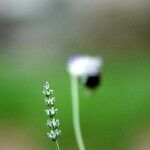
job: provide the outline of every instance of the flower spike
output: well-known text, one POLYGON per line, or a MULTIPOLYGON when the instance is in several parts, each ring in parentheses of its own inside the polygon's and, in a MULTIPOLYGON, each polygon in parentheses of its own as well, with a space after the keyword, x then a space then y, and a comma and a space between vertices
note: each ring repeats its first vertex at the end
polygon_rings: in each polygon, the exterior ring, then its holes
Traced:
POLYGON ((55 118, 57 114, 58 110, 58 109, 54 107, 55 101, 55 97, 51 97, 53 93, 53 90, 50 89, 50 86, 48 82, 46 82, 43 87, 43 93, 45 97, 44 99, 47 109, 45 109, 46 115, 51 119, 47 119, 47 125, 50 129, 49 133, 48 131, 47 134, 48 138, 56 143, 57 150, 59 150, 58 138, 61 134, 61 130, 59 130, 60 123, 58 118, 57 120, 56 118, 55 118))

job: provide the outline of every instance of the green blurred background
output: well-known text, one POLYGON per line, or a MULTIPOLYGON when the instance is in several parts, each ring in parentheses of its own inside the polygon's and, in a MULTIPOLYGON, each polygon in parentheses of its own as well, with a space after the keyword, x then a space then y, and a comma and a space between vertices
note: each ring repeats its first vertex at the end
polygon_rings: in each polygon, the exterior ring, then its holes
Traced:
POLYGON ((77 146, 74 135, 72 123, 71 112, 70 78, 66 68, 68 58, 75 54, 82 54, 97 55, 103 57, 104 63, 102 71, 102 75, 103 81, 101 87, 89 95, 86 94, 86 89, 80 84, 80 104, 82 132, 87 150, 150 150, 150 68, 149 70, 150 63, 150 22, 149 17, 150 11, 149 2, 145 0, 141 1, 135 0, 126 1, 118 0, 108 0, 104 1, 92 0, 77 0, 79 1, 59 0, 25 0, 20 1, 18 0, 2 0, 0 6, 0 150, 53 150, 54 146, 52 142, 48 140, 46 134, 47 130, 46 123, 46 116, 44 112, 45 106, 43 101, 42 88, 44 82, 49 81, 52 88, 54 89, 56 98, 56 105, 59 110, 59 116, 61 123, 62 136, 59 140, 61 150, 76 150, 77 146))

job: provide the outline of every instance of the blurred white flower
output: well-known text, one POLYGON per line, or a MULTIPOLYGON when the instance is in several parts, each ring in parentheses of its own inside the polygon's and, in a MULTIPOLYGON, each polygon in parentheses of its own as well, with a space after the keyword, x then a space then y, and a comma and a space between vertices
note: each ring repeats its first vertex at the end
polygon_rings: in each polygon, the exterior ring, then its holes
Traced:
POLYGON ((101 84, 101 73, 102 59, 98 57, 86 56, 74 56, 69 59, 68 66, 68 70, 71 75, 79 78, 82 83, 87 87, 91 89, 93 88, 93 89, 97 87, 97 86, 101 84))
POLYGON ((101 66, 102 66, 102 59, 98 57, 86 56, 82 56, 82 55, 80 56, 75 56, 70 58, 68 64, 68 70, 70 74, 76 76, 80 77, 85 76, 91 76, 99 74, 101 66))

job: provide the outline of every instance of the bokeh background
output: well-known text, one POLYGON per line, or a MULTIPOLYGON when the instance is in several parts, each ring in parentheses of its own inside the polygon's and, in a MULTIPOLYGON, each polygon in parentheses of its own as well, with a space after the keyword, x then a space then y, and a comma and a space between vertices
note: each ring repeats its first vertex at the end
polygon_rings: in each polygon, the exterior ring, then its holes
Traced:
POLYGON ((42 86, 45 81, 49 81, 57 99, 56 104, 59 109, 59 116, 61 123, 62 136, 59 141, 62 150, 77 150, 77 145, 75 139, 72 124, 71 109, 70 79, 66 70, 67 60, 69 56, 76 54, 85 54, 102 56, 104 61, 102 72, 103 78, 102 86, 88 96, 84 86, 80 85, 80 96, 81 124, 85 143, 87 150, 150 150, 150 109, 150 50, 150 1, 146 0, 78 0, 74 1, 68 0, 0 0, 0 150, 54 150, 54 145, 47 138, 46 116, 44 112, 45 107, 43 101, 42 86))

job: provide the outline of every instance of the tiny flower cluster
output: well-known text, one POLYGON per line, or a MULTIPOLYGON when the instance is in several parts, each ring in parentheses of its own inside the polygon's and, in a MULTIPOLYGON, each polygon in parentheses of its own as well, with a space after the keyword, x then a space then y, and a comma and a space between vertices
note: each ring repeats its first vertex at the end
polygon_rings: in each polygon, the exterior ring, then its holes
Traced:
POLYGON ((60 135, 61 134, 61 130, 59 130, 59 126, 60 124, 58 119, 55 119, 56 114, 57 116, 58 109, 54 107, 55 102, 55 98, 53 97, 51 98, 52 93, 53 95, 53 90, 50 90, 50 87, 48 82, 46 82, 43 88, 43 93, 45 96, 44 100, 47 107, 47 109, 45 111, 47 115, 50 119, 47 120, 47 125, 50 129, 50 132, 47 133, 48 138, 52 140, 52 141, 56 141, 60 135))

